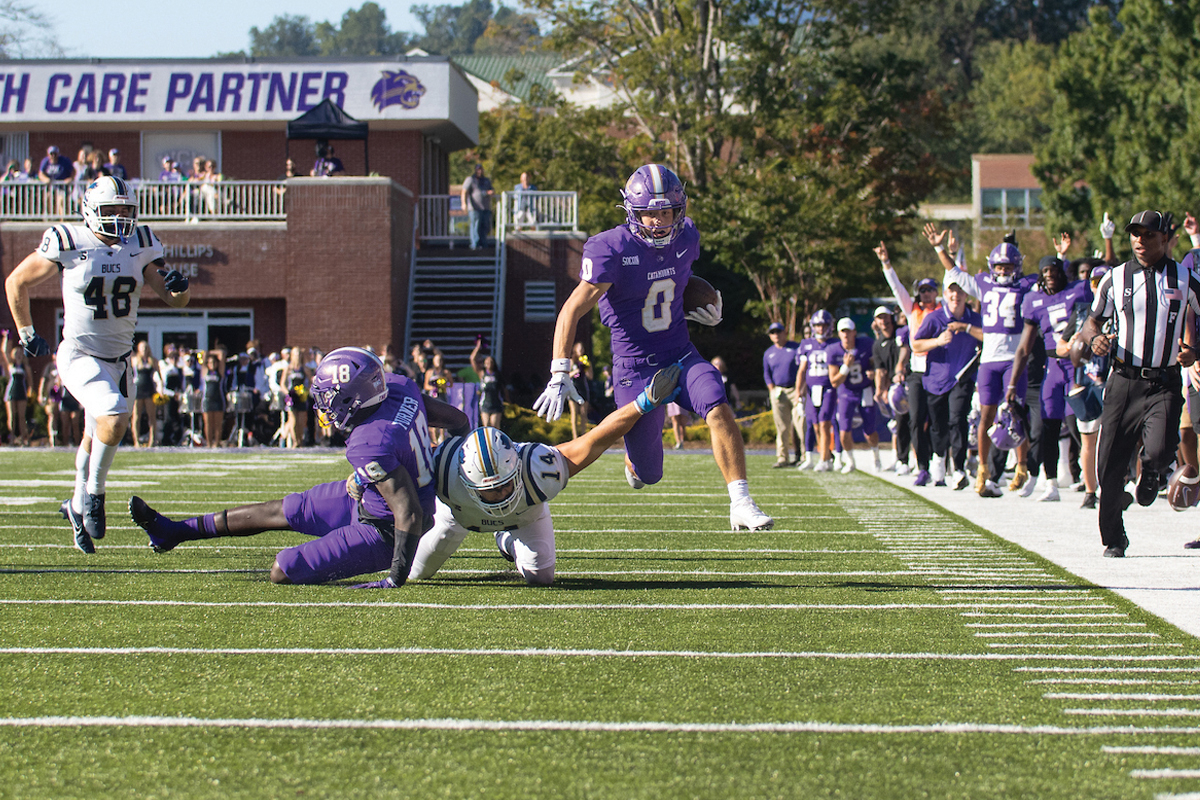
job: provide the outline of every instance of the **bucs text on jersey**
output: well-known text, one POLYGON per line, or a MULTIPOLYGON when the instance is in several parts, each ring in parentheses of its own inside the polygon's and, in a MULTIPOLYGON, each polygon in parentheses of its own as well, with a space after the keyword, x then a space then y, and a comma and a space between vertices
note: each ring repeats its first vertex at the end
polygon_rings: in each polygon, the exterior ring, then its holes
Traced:
POLYGON ((475 502, 472 492, 463 482, 457 468, 461 446, 468 440, 464 437, 452 437, 443 442, 434 453, 434 465, 438 498, 451 509, 455 521, 468 530, 476 532, 492 532, 517 529, 542 515, 547 503, 566 486, 569 476, 567 460, 555 447, 537 443, 517 443, 524 497, 514 511, 499 520, 491 516, 475 502))
POLYGON ((79 350, 90 355, 109 360, 120 358, 131 351, 145 268, 163 256, 163 245, 147 226, 137 226, 133 237, 110 245, 104 243, 84 224, 59 224, 46 230, 37 252, 43 257, 58 264, 62 275, 62 291, 64 306, 63 339, 72 341, 79 350))

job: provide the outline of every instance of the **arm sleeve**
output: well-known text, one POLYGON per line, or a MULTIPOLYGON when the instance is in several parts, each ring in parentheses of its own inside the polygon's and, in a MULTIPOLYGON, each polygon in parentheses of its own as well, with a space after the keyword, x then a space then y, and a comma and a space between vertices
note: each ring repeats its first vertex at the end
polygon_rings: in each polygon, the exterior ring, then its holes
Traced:
POLYGON ((946 270, 943 281, 943 286, 947 286, 951 283, 956 283, 972 297, 979 299, 979 287, 975 278, 966 271, 956 266, 953 270, 946 270))
POLYGON ((885 278, 890 287, 897 302, 904 312, 906 316, 912 313, 913 303, 911 297, 893 268, 888 267, 884 269, 885 278))

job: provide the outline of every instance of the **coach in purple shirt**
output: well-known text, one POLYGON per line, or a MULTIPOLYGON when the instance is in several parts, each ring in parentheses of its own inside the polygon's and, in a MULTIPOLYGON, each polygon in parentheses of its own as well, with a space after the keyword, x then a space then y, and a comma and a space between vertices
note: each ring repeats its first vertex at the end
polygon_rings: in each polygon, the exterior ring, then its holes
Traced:
POLYGON ((968 419, 978 366, 979 345, 983 338, 982 317, 966 304, 967 293, 956 283, 949 283, 945 289, 943 306, 925 316, 913 339, 913 352, 926 354, 926 371, 921 382, 929 397, 931 438, 934 455, 930 470, 936 487, 946 485, 947 456, 949 451, 954 470, 953 485, 959 491, 971 483, 965 471, 968 434, 968 419))

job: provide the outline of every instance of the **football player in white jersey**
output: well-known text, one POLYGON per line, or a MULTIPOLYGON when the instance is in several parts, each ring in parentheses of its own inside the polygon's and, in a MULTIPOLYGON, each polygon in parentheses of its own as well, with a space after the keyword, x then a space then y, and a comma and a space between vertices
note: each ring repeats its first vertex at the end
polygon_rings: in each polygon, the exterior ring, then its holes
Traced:
POLYGON ((162 245, 147 226, 137 226, 137 198, 124 180, 104 175, 88 186, 81 205, 84 224, 63 223, 47 229, 37 250, 25 258, 5 280, 9 306, 27 355, 49 356, 49 344, 33 329, 28 290, 61 272, 64 313, 63 337, 57 352, 57 364, 63 384, 86 410, 86 430, 76 457, 76 483, 73 498, 63 504, 62 511, 71 523, 77 548, 86 553, 94 552, 93 539, 104 538, 106 527, 104 504, 106 478, 118 445, 129 424, 127 360, 131 350, 142 288, 148 285, 169 307, 184 307, 189 301, 188 279, 176 270, 166 270, 162 245))
POLYGON ((553 524, 548 503, 567 485, 568 479, 590 465, 611 446, 621 439, 644 414, 671 400, 678 394, 679 364, 659 370, 636 399, 606 417, 599 425, 576 439, 554 446, 535 443, 515 443, 497 428, 479 427, 466 436, 446 440, 433 454, 437 500, 433 527, 422 536, 409 573, 409 581, 431 578, 471 531, 493 532, 499 552, 514 565, 529 585, 550 585, 554 579, 555 547, 553 524))

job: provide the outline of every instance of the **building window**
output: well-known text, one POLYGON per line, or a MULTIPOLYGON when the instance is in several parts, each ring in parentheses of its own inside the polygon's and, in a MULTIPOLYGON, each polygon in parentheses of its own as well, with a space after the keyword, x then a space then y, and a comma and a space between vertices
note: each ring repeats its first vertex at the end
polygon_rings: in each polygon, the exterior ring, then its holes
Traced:
POLYGON ((557 318, 556 287, 554 281, 527 281, 525 285, 524 302, 524 318, 526 322, 554 322, 557 318))
POLYGON ((1040 189, 983 189, 980 193, 980 207, 982 227, 993 228, 1040 227, 1044 222, 1044 211, 1042 207, 1040 189))

